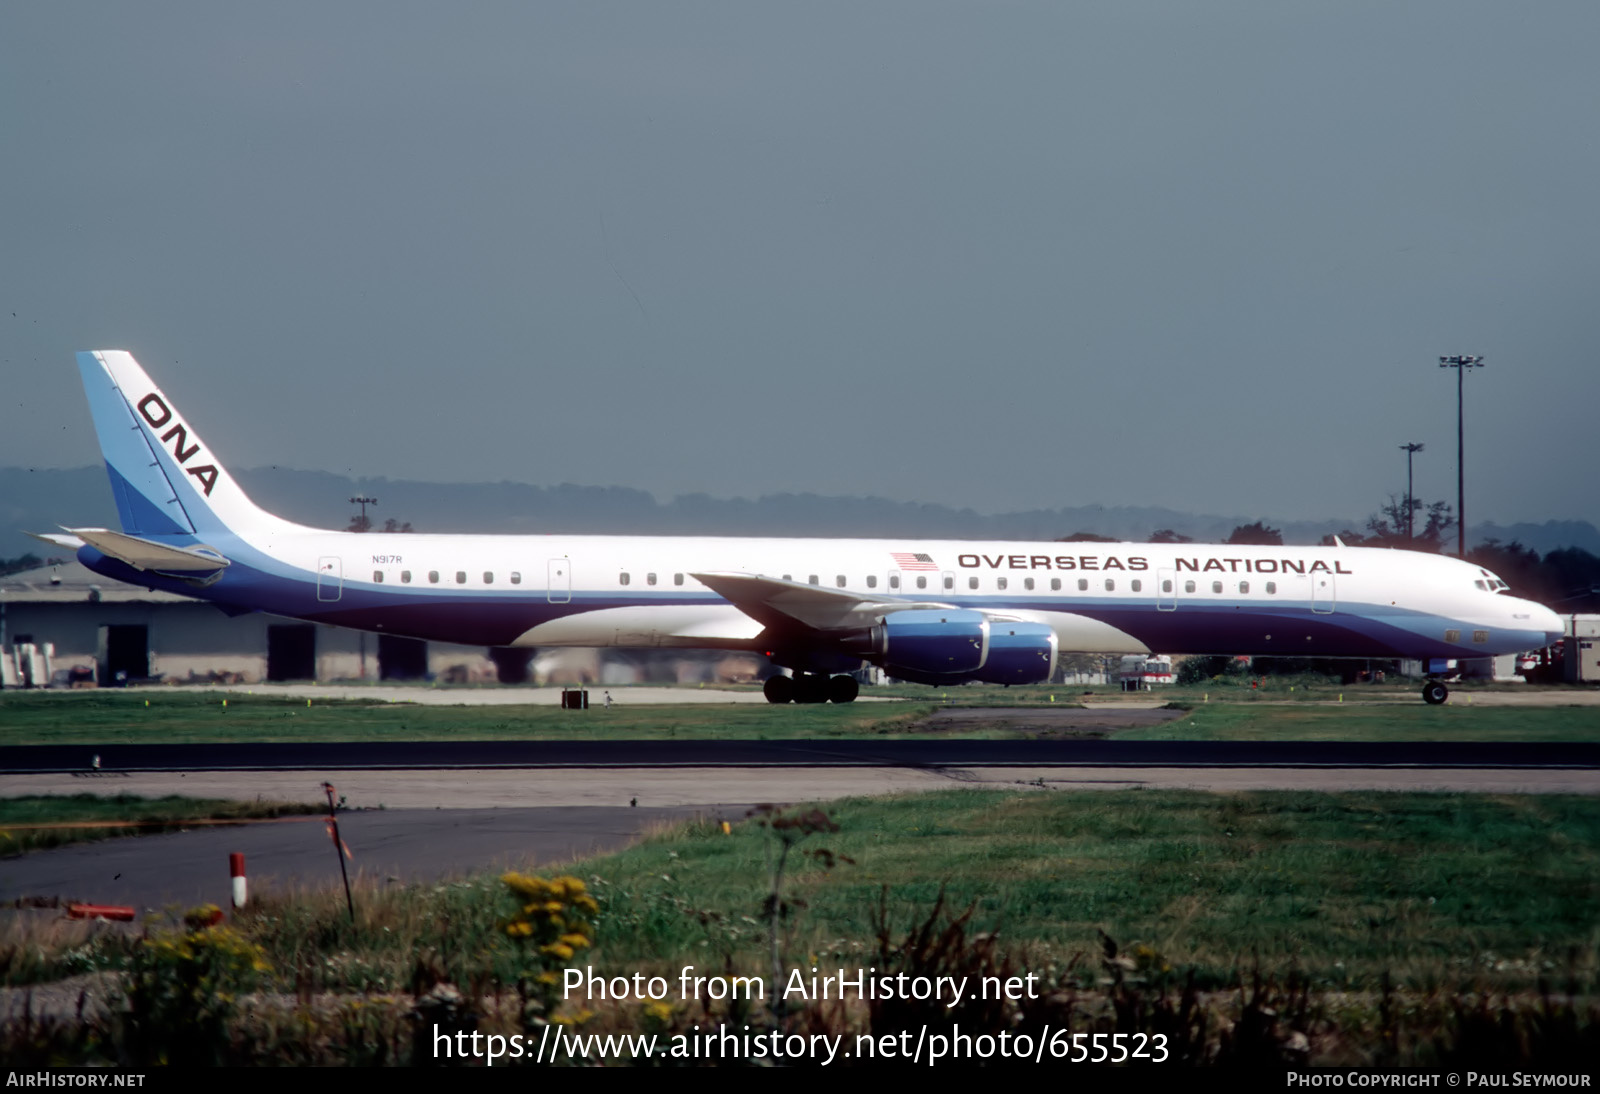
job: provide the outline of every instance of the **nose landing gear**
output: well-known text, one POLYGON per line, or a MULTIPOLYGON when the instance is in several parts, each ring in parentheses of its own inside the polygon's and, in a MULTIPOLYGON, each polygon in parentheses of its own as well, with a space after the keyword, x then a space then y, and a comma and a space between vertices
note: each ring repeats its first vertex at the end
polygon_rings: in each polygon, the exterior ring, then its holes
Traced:
POLYGON ((1439 681, 1428 681, 1422 688, 1422 698, 1428 705, 1439 705, 1445 703, 1449 695, 1449 691, 1445 684, 1439 681))

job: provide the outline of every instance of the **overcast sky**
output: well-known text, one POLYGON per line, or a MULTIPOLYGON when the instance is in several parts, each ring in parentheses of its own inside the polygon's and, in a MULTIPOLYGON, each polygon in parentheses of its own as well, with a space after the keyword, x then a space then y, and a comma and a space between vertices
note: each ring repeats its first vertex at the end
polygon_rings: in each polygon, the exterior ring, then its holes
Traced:
POLYGON ((74 467, 99 461, 72 354, 86 348, 130 349, 226 462, 448 481, 569 482, 744 497, 782 491, 865 494, 998 511, 1102 502, 1293 518, 1363 516, 1404 485, 1404 442, 1418 441, 1417 494, 1455 499, 1455 376, 1437 367, 1440 354, 1483 353, 1489 364, 1466 379, 1469 520, 1600 519, 1596 464, 1600 290, 1600 4, 1425 2, 804 3, 3 4, 0 30, 0 466, 74 467))

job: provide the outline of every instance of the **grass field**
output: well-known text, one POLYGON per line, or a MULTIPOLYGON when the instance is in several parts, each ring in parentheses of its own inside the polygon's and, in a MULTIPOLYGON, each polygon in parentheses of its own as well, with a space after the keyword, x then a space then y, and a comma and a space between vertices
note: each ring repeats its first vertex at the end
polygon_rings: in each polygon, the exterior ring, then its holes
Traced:
POLYGON ((1445 706, 1286 705, 1215 702, 1195 704, 1180 717, 1165 724, 1120 732, 1119 739, 1169 740, 1435 741, 1600 742, 1600 707, 1474 707, 1466 704, 1445 706))
POLYGON ((202 741, 328 741, 554 739, 723 739, 864 736, 903 732, 932 707, 897 703, 774 707, 763 704, 671 705, 646 706, 621 703, 609 710, 566 711, 554 706, 437 706, 350 700, 313 700, 228 693, 160 692, 0 692, 0 744, 100 743, 186 743, 202 741))
MULTIPOLYGON (((1043 1013, 1159 1029, 1185 992, 1198 989, 1195 1005, 1217 1031, 1250 1019, 1249 984, 1272 984, 1269 1059, 1292 1059, 1289 1036, 1310 1034, 1312 1061, 1415 1061, 1462 1044, 1467 1022, 1482 1011, 1497 1052, 1519 1043, 1536 1061, 1565 1029, 1591 1044, 1600 987, 1600 802, 1584 797, 1357 793, 1110 792, 1080 795, 966 790, 835 802, 825 812, 836 829, 800 836, 777 888, 786 910, 779 929, 780 969, 885 971, 936 961, 939 973, 968 974, 984 966, 1036 974, 1050 998, 1024 1008, 1036 1024, 1043 1013), (1575 1000, 1576 1015, 1555 1022, 1509 1016, 1538 1005, 1542 988, 1575 1000), (913 939, 944 896, 934 936, 957 939, 940 948, 913 939), (952 915, 972 913, 958 936, 945 931, 952 915)), ((438 981, 461 985, 469 999, 500 997, 533 960, 504 933, 517 907, 505 885, 491 875, 411 887, 358 885, 353 923, 339 891, 262 894, 234 923, 240 941, 193 935, 193 943, 257 955, 260 972, 242 986, 305 1004, 280 1020, 251 1007, 219 1018, 212 1033, 227 1059, 366 1061, 375 1043, 392 1054, 411 1044, 413 994, 438 981)), ((673 985, 673 1022, 703 1013, 676 999, 679 972, 768 977, 772 942, 764 904, 773 891, 777 829, 759 817, 727 832, 710 823, 673 826, 622 852, 541 872, 571 872, 599 899, 592 947, 567 956, 566 964, 592 966, 598 974, 660 974, 673 985)), ((53 935, 9 926, 0 934, 0 968, 10 984, 123 967, 145 952, 144 971, 188 984, 186 957, 165 972, 150 965, 162 952, 80 929, 53 935)), ((808 1011, 810 1029, 870 1022, 876 1032, 896 1019, 877 1013, 808 1011)), ((600 1005, 597 1029, 638 1028, 648 1014, 639 1008, 600 1005)), ((489 1029, 508 1029, 518 1004, 477 1017, 489 1029)), ((64 1026, 50 1044, 104 1051, 64 1026)))
MULTIPOLYGON (((867 738, 886 735, 943 736, 949 732, 918 728, 917 723, 942 706, 1005 705, 1066 709, 1069 695, 1057 689, 952 689, 950 701, 771 707, 763 704, 676 704, 645 706, 621 702, 609 710, 566 711, 552 706, 437 706, 345 700, 310 700, 261 695, 161 691, 3 692, 0 698, 0 744, 109 744, 253 741, 537 740, 867 738)), ((1600 741, 1600 706, 1543 707, 1427 706, 1421 703, 1283 703, 1197 692, 1182 689, 1161 694, 1191 708, 1168 724, 1118 734, 1131 739, 1299 740, 1600 741)), ((1024 731, 988 728, 960 732, 961 736, 1020 736, 1024 731)))
MULTIPOLYGON (((1241 969, 1298 970, 1324 990, 1374 991, 1385 975, 1405 988, 1528 990, 1541 980, 1575 981, 1586 992, 1600 986, 1600 801, 1577 796, 1263 792, 1232 794, 1133 791, 1081 794, 953 791, 833 802, 824 811, 839 829, 799 841, 782 890, 797 907, 785 942, 793 964, 848 964, 865 956, 874 937, 872 913, 886 886, 890 918, 898 932, 927 916, 942 890, 952 909, 974 908, 973 930, 998 933, 1029 967, 1061 970, 1101 952, 1101 931, 1154 968, 1194 970, 1205 985, 1231 984, 1241 969), (828 870, 816 849, 838 856, 828 870)), ((770 886, 774 831, 751 818, 725 834, 713 823, 674 826, 624 852, 573 864, 602 902, 595 945, 584 961, 611 974, 675 973, 685 964, 725 966, 760 975, 768 941, 761 910, 770 886)), ((351 926, 340 894, 263 896, 239 923, 279 970, 333 961, 330 985, 361 990, 401 990, 420 951, 436 951, 459 983, 487 971, 513 978, 515 958, 498 940, 494 924, 511 908, 498 881, 486 877, 448 884, 368 889, 351 926)))
POLYGON ((200 799, 171 796, 152 799, 129 795, 103 796, 87 793, 72 795, 49 795, 0 798, 0 858, 66 844, 123 836, 151 834, 183 828, 186 822, 256 819, 315 812, 316 806, 283 802, 200 799), (94 822, 112 822, 103 827, 87 826, 94 822), (75 827, 49 827, 53 825, 71 825, 75 827))

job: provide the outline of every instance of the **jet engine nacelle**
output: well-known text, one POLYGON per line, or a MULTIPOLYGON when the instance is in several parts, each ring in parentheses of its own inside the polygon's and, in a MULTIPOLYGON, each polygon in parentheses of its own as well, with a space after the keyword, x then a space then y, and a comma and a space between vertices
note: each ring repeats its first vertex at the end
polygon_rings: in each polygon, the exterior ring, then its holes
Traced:
POLYGON ((1047 682, 1057 666, 1058 642, 1054 632, 1048 625, 1031 622, 1008 622, 995 620, 990 622, 988 658, 975 677, 982 682, 1004 684, 1029 684, 1047 682))
POLYGON ((985 664, 989 653, 990 624, 983 612, 959 609, 909 609, 889 614, 881 625, 873 629, 874 644, 887 671, 904 679, 934 678, 968 678, 985 664))

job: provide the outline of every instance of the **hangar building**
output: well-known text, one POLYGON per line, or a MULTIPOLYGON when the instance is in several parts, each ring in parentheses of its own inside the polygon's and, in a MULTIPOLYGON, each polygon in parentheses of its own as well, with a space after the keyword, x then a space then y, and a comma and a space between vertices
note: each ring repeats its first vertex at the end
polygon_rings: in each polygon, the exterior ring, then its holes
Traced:
POLYGON ((497 680, 496 664, 487 650, 391 636, 380 636, 258 613, 230 617, 210 604, 175 594, 107 580, 72 560, 0 578, 0 659, 9 665, 4 684, 47 684, 63 672, 104 685, 157 680, 173 683, 422 679, 430 676, 463 683, 497 680))

